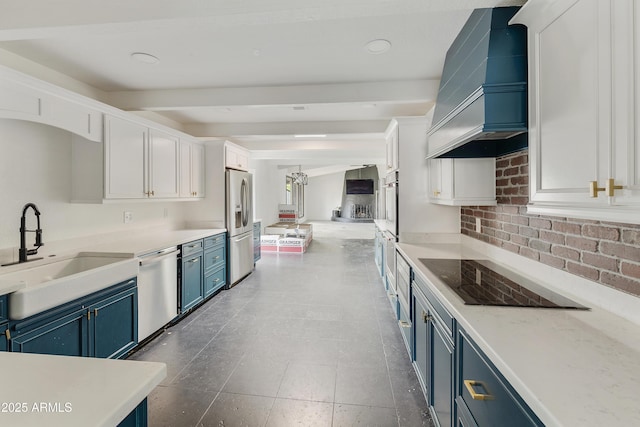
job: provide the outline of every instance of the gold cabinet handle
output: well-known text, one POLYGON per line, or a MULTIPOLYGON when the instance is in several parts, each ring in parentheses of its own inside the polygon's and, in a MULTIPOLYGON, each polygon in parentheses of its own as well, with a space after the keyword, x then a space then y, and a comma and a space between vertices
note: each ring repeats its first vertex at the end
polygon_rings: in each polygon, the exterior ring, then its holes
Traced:
POLYGON ((473 400, 494 400, 494 396, 489 393, 484 383, 480 381, 472 380, 464 380, 464 383, 473 400), (473 387, 482 387, 488 393, 484 394, 476 393, 473 387))
POLYGON ((87 313, 87 319, 90 320, 91 318, 91 313, 89 310, 87 313))
POLYGON ((191 263, 195 263, 199 261, 199 258, 195 258, 189 261, 191 263))
POLYGON ((214 281, 214 283, 216 283, 220 281, 219 277, 218 279, 217 277, 214 281))
POLYGON ((98 308, 94 309, 94 317, 97 317, 98 315, 98 309, 96 309, 98 308))
POLYGON ((589 188, 590 197, 595 198, 599 197, 598 196, 598 192, 605 191, 605 188, 599 187, 598 186, 597 181, 590 181, 590 190, 589 188))
POLYGON ((613 178, 609 178, 606 182, 606 192, 607 196, 613 197, 615 192, 615 190, 622 189, 623 189, 623 186, 619 185, 615 185, 615 181, 613 178))
POLYGON ((424 311, 422 311, 422 318, 424 322, 425 323, 427 323, 430 319, 431 321, 431 315, 428 314, 424 311))
POLYGON ((399 321, 399 323, 400 327, 405 328, 411 328, 411 323, 404 321, 399 321))
POLYGON ((5 330, 6 339, 8 340, 12 339, 11 338, 10 330, 8 329, 5 330))
POLYGON ((434 191, 433 194, 436 198, 437 197, 442 193, 439 191, 434 191))

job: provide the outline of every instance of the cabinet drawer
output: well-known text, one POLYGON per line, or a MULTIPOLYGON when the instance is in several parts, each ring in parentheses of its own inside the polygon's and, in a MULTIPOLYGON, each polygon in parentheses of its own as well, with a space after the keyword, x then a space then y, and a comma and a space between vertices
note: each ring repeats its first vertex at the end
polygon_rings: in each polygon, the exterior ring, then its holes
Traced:
POLYGON ((204 249, 212 248, 213 247, 224 244, 225 240, 226 240, 225 233, 224 233, 204 238, 204 249))
POLYGON ((194 253, 196 253, 203 250, 203 240, 201 239, 199 240, 193 241, 182 245, 182 257, 184 257, 194 253))
POLYGON ((430 289, 425 282, 424 283, 416 274, 413 281, 413 285, 418 287, 426 297, 429 303, 433 306, 436 316, 450 337, 453 338, 453 332, 455 329, 455 320, 452 316, 439 301, 430 289))
POLYGON ((224 267, 216 271, 206 275, 204 281, 204 294, 205 298, 224 286, 226 283, 226 270, 224 267))
POLYGON ((462 329, 459 333, 458 346, 460 351, 458 360, 459 368, 459 374, 457 378, 457 401, 461 398, 478 426, 506 427, 515 426, 523 427, 530 426, 541 426, 542 424, 521 399, 508 383, 486 357, 466 335, 462 329))
POLYGON ((206 271, 225 261, 225 247, 220 247, 220 248, 209 250, 204 253, 204 267, 205 271, 206 271))
POLYGON ((0 322, 4 321, 8 319, 8 309, 7 302, 8 300, 7 295, 3 295, 1 296, 0 297, 0 322))

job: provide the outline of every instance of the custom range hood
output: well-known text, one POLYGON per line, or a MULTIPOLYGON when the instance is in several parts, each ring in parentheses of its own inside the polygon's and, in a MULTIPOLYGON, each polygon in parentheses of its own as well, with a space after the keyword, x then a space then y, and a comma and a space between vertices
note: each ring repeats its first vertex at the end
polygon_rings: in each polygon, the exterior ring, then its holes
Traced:
POLYGON ((447 52, 431 128, 427 133, 428 149, 428 158, 443 157, 463 158, 478 157, 495 157, 527 148, 527 77, 526 28, 519 25, 509 26, 508 21, 520 7, 499 7, 501 8, 475 9, 447 52))

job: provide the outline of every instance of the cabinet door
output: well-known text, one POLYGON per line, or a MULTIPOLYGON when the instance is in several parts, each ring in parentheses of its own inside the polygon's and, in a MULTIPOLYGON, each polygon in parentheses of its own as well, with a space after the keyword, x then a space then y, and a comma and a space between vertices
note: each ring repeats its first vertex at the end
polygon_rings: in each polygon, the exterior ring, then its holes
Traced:
POLYGON ((112 116, 105 116, 105 198, 147 198, 147 188, 145 164, 145 142, 148 133, 147 128, 138 124, 112 116))
POLYGON ((159 198, 174 198, 179 196, 178 178, 179 168, 179 154, 180 146, 178 137, 164 133, 154 129, 150 129, 149 134, 148 160, 149 180, 148 190, 150 193, 150 197, 159 198))
POLYGON ((0 352, 9 350, 8 349, 8 342, 7 335, 8 327, 8 323, 2 323, 4 324, 0 324, 0 352))
POLYGON ((182 272, 182 295, 181 304, 182 312, 184 312, 203 300, 202 279, 203 281, 203 256, 201 251, 200 253, 183 259, 182 272))
POLYGON ((205 198, 205 150, 204 146, 197 144, 191 144, 191 188, 193 192, 193 196, 197 198, 205 198))
POLYGON ((183 141, 181 141, 180 146, 180 168, 179 193, 180 197, 192 197, 193 195, 191 181, 191 143, 183 141))
POLYGON ((617 0, 611 2, 613 15, 612 22, 613 65, 614 105, 614 152, 613 170, 608 177, 614 179, 614 184, 625 187, 622 189, 616 189, 611 200, 612 205, 630 206, 636 208, 640 207, 640 48, 640 8, 634 0, 617 0))
POLYGON ((248 153, 243 149, 232 146, 227 145, 225 148, 225 165, 230 168, 241 170, 248 170, 248 153))
POLYGON ((109 297, 98 303, 91 305, 88 310, 88 317, 90 318, 91 346, 90 350, 91 356, 101 358, 120 358, 136 346, 138 325, 137 320, 137 288, 133 288, 113 296, 109 297))
POLYGON ((399 132, 397 124, 396 126, 392 128, 386 139, 386 160, 387 172, 390 172, 399 169, 399 132))
POLYGON ((11 351, 16 352, 46 354, 72 356, 89 356, 89 339, 87 309, 81 309, 60 317, 53 317, 50 321, 39 327, 22 334, 17 334, 11 338, 11 351))
POLYGON ((422 296, 420 291, 414 285, 412 298, 413 304, 414 350, 414 366, 424 393, 427 399, 427 403, 431 406, 429 386, 428 352, 430 351, 428 338, 429 324, 431 315, 426 302, 426 297, 422 296))
POLYGON ((430 379, 431 402, 432 410, 436 417, 440 427, 449 427, 452 425, 453 413, 453 398, 454 350, 453 345, 448 337, 437 323, 437 321, 431 320, 428 324, 429 329, 428 334, 430 341, 430 361, 429 365, 430 373, 429 375, 430 379))
POLYGON ((607 169, 611 161, 610 152, 612 134, 611 111, 612 88, 611 73, 611 0, 579 0, 560 10, 556 8, 547 8, 555 14, 547 18, 548 24, 529 35, 530 66, 530 134, 530 202, 550 202, 596 206, 607 204, 607 197, 590 198, 589 193, 589 181, 597 181, 602 187, 607 176, 607 169))

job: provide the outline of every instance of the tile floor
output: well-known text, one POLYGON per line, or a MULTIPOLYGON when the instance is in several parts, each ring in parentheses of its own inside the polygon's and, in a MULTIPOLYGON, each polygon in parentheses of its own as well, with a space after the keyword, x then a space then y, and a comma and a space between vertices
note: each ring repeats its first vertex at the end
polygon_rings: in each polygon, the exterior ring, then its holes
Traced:
POLYGON ((223 291, 178 324, 170 328, 130 357, 135 360, 161 361, 167 363, 168 377, 148 396, 150 426, 221 426, 432 426, 423 395, 374 263, 373 239, 338 239, 315 236, 306 254, 264 254, 253 274, 230 290, 223 291))

